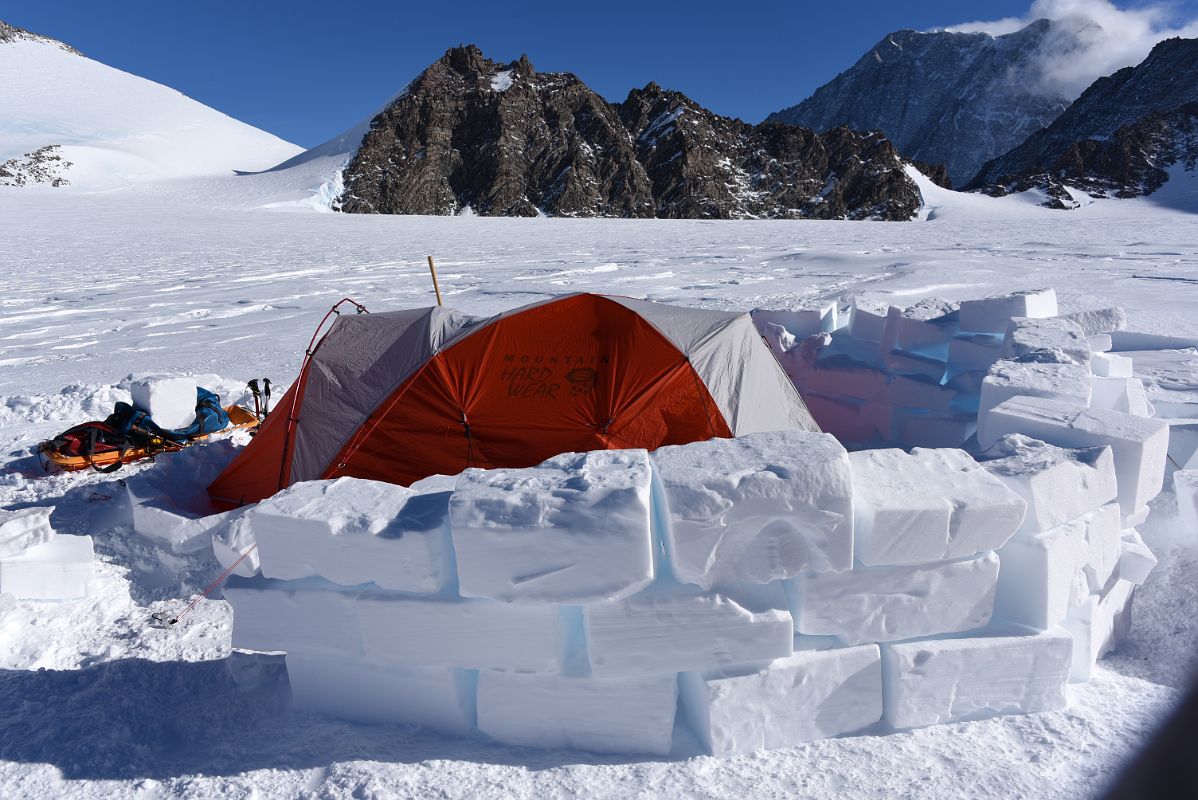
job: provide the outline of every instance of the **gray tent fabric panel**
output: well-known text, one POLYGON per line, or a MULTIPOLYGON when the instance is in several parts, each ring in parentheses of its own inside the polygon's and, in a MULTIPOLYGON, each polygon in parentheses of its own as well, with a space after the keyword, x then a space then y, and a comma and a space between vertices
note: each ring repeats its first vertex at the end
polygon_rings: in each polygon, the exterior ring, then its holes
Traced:
POLYGON ((290 478, 294 482, 318 479, 349 439, 384 400, 447 343, 462 331, 472 329, 481 320, 452 310, 436 307, 340 317, 321 343, 312 361, 296 428, 296 438, 290 478))
POLYGON ((734 436, 767 431, 792 430, 819 431, 819 427, 810 414, 794 386, 759 335, 749 314, 740 314, 731 324, 700 346, 690 357, 691 364, 706 385, 734 436))
POLYGON ((623 306, 636 313, 651 324, 682 352, 689 356, 705 342, 735 322, 741 314, 737 312, 729 312, 674 306, 619 296, 608 296, 604 297, 623 306))

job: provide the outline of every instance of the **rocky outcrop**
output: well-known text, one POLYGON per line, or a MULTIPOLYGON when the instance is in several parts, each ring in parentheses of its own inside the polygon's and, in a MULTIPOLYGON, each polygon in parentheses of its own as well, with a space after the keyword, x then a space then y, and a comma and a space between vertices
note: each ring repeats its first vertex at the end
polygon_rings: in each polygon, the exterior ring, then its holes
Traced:
POLYGON ((632 92, 622 104, 610 104, 570 73, 538 73, 525 57, 506 66, 489 60, 474 46, 454 48, 417 78, 404 93, 375 117, 344 172, 340 210, 353 213, 451 214, 468 209, 481 215, 530 216, 534 215, 699 218, 844 218, 911 219, 921 200, 894 147, 881 135, 839 130, 822 135, 784 124, 751 125, 712 113, 686 97, 653 84, 632 92))
POLYGON ((0 44, 22 41, 30 41, 53 44, 63 50, 79 55, 79 51, 61 42, 0 21, 0 44))
POLYGON ((767 119, 825 131, 845 124, 856 130, 881 130, 905 157, 931 164, 944 164, 953 185, 965 184, 989 158, 1002 154, 1057 117, 1069 104, 1069 99, 1042 88, 1036 72, 1043 47, 1067 47, 1073 33, 1059 23, 1041 19, 1016 32, 1001 36, 979 33, 899 31, 885 37, 853 65, 801 103, 770 115, 767 119))
POLYGON ((966 188, 998 195, 1037 187, 1047 193, 1050 206, 1068 208, 1076 205, 1065 185, 1099 196, 1128 197, 1153 193, 1167 178, 1167 168, 1179 162, 1192 168, 1195 152, 1195 119, 1198 108, 1198 39, 1175 39, 1160 42, 1142 63, 1097 80, 1056 121, 1004 155, 987 163, 966 188))
POLYGON ((59 145, 49 145, 26 154, 0 163, 0 186, 24 186, 37 183, 47 184, 54 187, 67 186, 70 182, 63 176, 73 164, 62 157, 59 145))

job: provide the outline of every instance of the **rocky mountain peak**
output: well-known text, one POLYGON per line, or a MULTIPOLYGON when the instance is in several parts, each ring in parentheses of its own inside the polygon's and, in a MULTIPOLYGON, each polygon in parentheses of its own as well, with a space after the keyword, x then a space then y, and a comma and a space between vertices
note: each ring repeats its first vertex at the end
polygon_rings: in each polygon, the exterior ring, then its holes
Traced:
POLYGON ((988 162, 966 188, 1001 194, 1037 187, 1047 193, 1050 206, 1069 207, 1076 204, 1064 184, 1098 195, 1132 196, 1151 193, 1167 179, 1166 169, 1177 162, 1192 164, 1198 151, 1195 135, 1198 107, 1198 39, 1171 38, 1158 43, 1140 65, 1119 70, 1094 82, 1073 104, 1052 123, 1006 153, 988 162))
POLYGON ((882 130, 906 157, 930 164, 944 164, 954 184, 965 184, 987 160, 1015 146, 1055 118, 1069 105, 1068 98, 1044 91, 1036 75, 1043 46, 1067 47, 1076 37, 1050 20, 1038 20, 1015 32, 999 36, 941 30, 924 32, 907 29, 888 34, 848 69, 799 104, 771 115, 767 120, 799 125, 825 132, 843 124, 858 130, 882 130))
POLYGON ((652 83, 631 92, 622 104, 610 104, 571 73, 537 73, 526 56, 505 66, 487 59, 477 46, 452 48, 371 122, 359 148, 344 171, 340 210, 361 213, 452 214, 468 209, 481 215, 532 215, 715 218, 803 217, 909 219, 919 207, 919 194, 890 143, 883 138, 841 130, 822 138, 808 130, 782 125, 755 126, 714 114, 683 94, 652 83))

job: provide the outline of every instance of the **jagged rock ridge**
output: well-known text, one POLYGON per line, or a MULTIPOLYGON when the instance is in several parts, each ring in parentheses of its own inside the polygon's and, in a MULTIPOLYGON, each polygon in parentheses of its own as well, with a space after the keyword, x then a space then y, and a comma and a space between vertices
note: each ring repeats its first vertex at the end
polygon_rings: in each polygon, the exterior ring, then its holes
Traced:
POLYGON ((966 188, 998 195, 1037 187, 1049 194, 1048 205, 1064 208, 1075 206, 1065 184, 1098 196, 1130 197, 1152 193, 1167 180, 1166 168, 1180 162, 1191 170, 1198 154, 1195 138, 1195 124, 1198 117, 1198 39, 1174 38, 1158 43, 1141 65, 1125 68, 1094 82, 1056 121, 1004 155, 988 162, 966 188))
POLYGON ((885 37, 853 65, 801 103, 770 115, 767 119, 825 131, 844 124, 856 130, 881 130, 905 157, 931 164, 944 164, 954 186, 968 182, 986 160, 1002 154, 1057 117, 1069 104, 1069 100, 1041 87, 1037 70, 1043 47, 1068 47, 1074 32, 1060 23, 1041 19, 1016 32, 1001 36, 979 33, 899 31, 885 37))
POLYGON ((78 50, 60 41, 28 31, 18 27, 10 25, 0 20, 0 44, 22 41, 32 41, 52 44, 68 52, 78 55, 82 55, 78 50))
POLYGON ((533 215, 704 218, 855 218, 910 219, 919 208, 920 196, 892 145, 883 136, 839 130, 820 136, 808 130, 780 124, 751 125, 711 113, 684 96, 650 83, 619 104, 610 104, 570 73, 538 73, 525 57, 506 66, 486 59, 477 47, 454 47, 410 84, 409 89, 375 117, 345 171, 340 210, 356 213, 452 214, 467 208, 480 215, 533 215))

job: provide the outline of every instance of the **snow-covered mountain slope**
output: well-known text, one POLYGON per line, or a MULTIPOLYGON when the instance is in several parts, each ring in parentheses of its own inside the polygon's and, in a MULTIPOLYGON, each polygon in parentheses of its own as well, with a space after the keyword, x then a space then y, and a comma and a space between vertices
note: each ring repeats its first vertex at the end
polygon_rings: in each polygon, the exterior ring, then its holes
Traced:
POLYGON ((1070 98, 1039 89, 1035 73, 1043 49, 1068 47, 1074 36, 1069 24, 1041 19, 1016 32, 999 36, 982 33, 898 31, 885 37, 854 64, 801 103, 773 114, 767 120, 806 126, 821 132, 843 124, 858 130, 881 130, 905 156, 930 164, 945 164, 954 186, 967 182, 985 161, 1007 151, 1050 122, 1068 106, 1070 98))
POLYGON ((1157 44, 1143 62, 1097 80, 1052 124, 1030 136, 1024 143, 987 163, 968 187, 999 194, 1036 187, 1049 192, 1055 205, 1068 208, 1076 205, 1067 195, 1066 185, 1098 195, 1127 197, 1153 193, 1167 180, 1169 167, 1180 163, 1193 170, 1198 150, 1198 39, 1172 38, 1157 44))
POLYGON ((0 23, 0 184, 55 184, 83 190, 106 190, 177 177, 233 175, 236 170, 263 170, 297 154, 300 148, 210 108, 170 88, 96 62, 59 43, 0 23))

